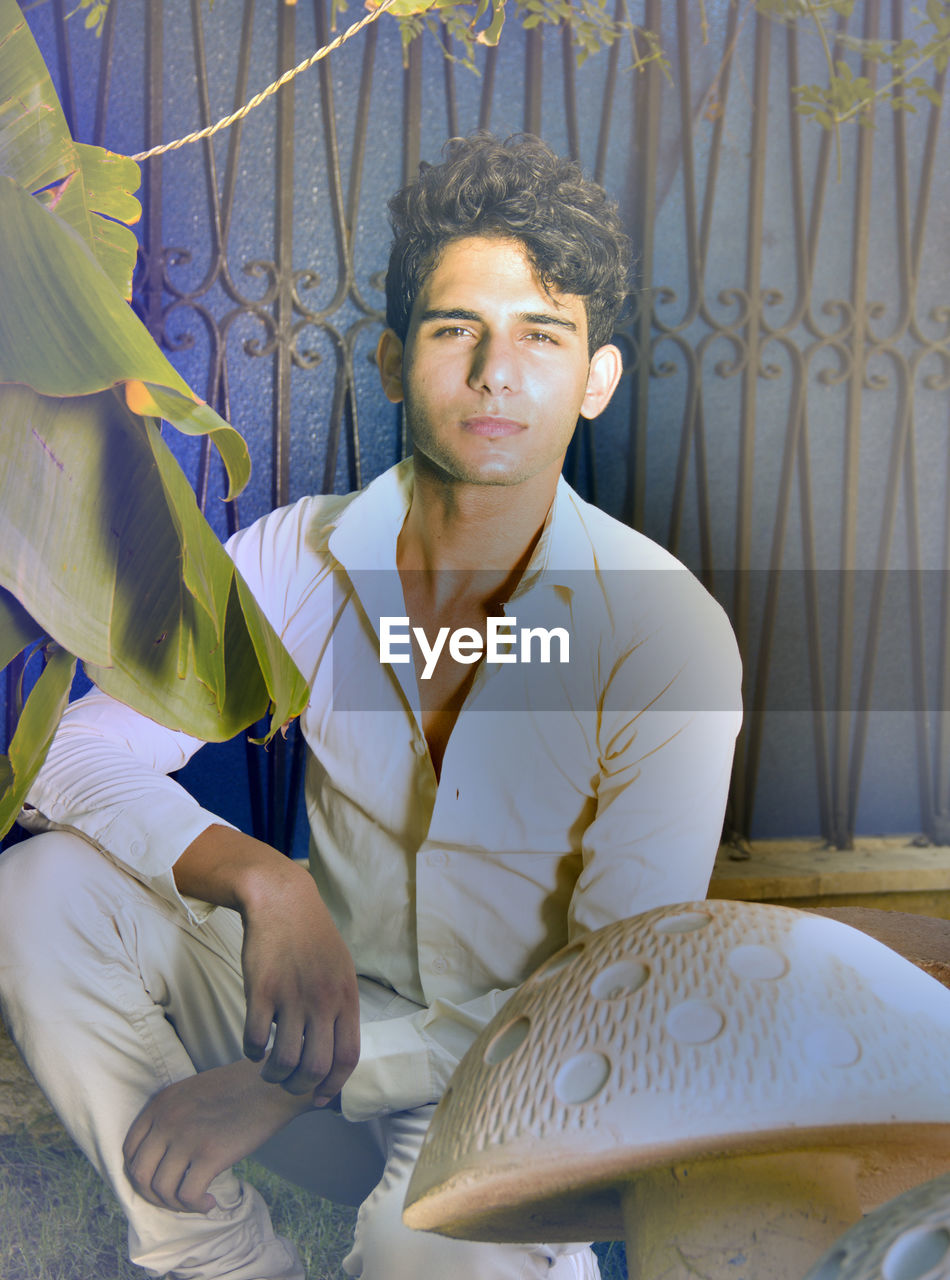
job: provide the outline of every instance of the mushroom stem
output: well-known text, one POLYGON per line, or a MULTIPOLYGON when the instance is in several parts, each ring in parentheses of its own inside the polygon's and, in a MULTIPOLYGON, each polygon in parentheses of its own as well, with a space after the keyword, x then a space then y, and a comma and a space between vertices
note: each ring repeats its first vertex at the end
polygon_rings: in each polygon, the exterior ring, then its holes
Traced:
POLYGON ((773 1155, 731 1156, 639 1174, 622 1193, 628 1267, 631 1280, 753 1280, 797 1280, 861 1214, 855 1186, 854 1163, 850 1157, 829 1151, 806 1151, 773 1155))

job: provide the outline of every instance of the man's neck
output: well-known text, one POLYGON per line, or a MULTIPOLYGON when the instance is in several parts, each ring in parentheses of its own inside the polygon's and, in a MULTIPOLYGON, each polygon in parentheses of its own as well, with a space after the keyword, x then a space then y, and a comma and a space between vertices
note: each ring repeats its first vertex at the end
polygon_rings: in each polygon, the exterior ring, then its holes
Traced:
POLYGON ((516 585, 538 541, 556 491, 557 475, 543 474, 513 485, 466 484, 446 477, 417 456, 415 463, 413 497, 397 543, 397 563, 400 573, 417 573, 432 580, 437 595, 465 589, 467 581, 483 597, 494 596, 503 601, 516 585))
MULTIPOLYGON (((410 508, 397 541, 397 563, 409 623, 431 638, 447 627, 449 632, 462 628, 484 635, 487 618, 498 614, 515 589, 536 546, 555 493, 559 468, 550 476, 536 476, 524 482, 507 486, 463 484, 442 475, 417 455, 410 508)), ((476 666, 448 660, 440 661, 433 676, 426 675, 418 640, 413 648, 423 727, 436 777, 440 778, 442 761, 452 730, 476 674, 476 666)))

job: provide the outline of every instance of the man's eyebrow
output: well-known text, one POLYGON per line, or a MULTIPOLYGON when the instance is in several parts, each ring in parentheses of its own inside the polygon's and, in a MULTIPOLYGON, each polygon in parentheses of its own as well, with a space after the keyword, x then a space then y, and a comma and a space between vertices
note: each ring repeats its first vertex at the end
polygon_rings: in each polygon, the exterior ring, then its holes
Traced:
POLYGON ((574 332, 578 332, 576 323, 566 318, 546 313, 523 313, 519 318, 523 323, 542 326, 556 326, 574 332))
MULTIPOLYGON (((419 317, 420 323, 436 320, 449 321, 463 321, 471 323, 482 323, 484 318, 478 313, 464 308, 427 308, 419 317)), ((559 327, 572 332, 577 332, 577 324, 569 319, 547 313, 521 313, 517 318, 519 322, 531 325, 559 327)))
POLYGON ((427 308, 419 317, 420 322, 435 320, 456 320, 477 323, 482 321, 482 317, 476 312, 462 308, 427 308))

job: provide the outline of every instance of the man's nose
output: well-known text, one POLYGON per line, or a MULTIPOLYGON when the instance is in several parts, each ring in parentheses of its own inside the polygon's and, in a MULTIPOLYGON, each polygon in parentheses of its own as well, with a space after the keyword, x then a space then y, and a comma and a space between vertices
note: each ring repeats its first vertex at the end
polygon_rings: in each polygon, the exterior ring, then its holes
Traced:
POLYGON ((518 389, 519 376, 517 354, 512 342, 502 335, 485 334, 474 349, 468 384, 474 389, 496 395, 506 391, 510 392, 518 389))

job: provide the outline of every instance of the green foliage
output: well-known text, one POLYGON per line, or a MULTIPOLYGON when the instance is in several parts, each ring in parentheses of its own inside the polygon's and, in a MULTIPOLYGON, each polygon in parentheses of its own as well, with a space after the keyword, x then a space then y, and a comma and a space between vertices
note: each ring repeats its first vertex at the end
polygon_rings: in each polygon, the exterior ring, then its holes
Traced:
POLYGON ((205 739, 224 740, 271 711, 271 732, 300 712, 308 697, 305 683, 197 507, 193 491, 160 434, 162 418, 186 434, 209 435, 223 460, 233 494, 248 480, 250 463, 245 443, 177 374, 125 301, 138 245, 127 224, 138 217, 138 167, 128 159, 73 142, 45 66, 15 0, 0 0, 0 216, 5 248, 0 260, 0 552, 0 667, 30 648, 43 650, 47 662, 24 703, 8 755, 0 758, 0 835, 9 828, 48 747, 68 694, 77 659, 99 686, 155 719, 205 739))
MULTIPOLYGON (((633 23, 627 18, 616 18, 607 0, 513 0, 512 11, 526 31, 542 25, 565 24, 570 32, 579 65, 592 55, 623 39, 628 40, 633 56, 632 65, 640 70, 655 60, 668 75, 668 63, 656 34, 633 23)), ((460 53, 451 52, 447 43, 442 45, 446 56, 477 72, 474 56, 477 45, 494 46, 499 43, 508 11, 505 0, 396 0, 387 12, 399 21, 404 50, 427 29, 441 44, 446 34, 460 53)), ((345 0, 334 0, 334 11, 346 9, 345 0)))
POLYGON ((779 21, 789 22, 807 19, 814 25, 823 43, 828 69, 828 85, 796 85, 796 110, 829 130, 853 120, 862 126, 873 126, 873 110, 879 102, 893 109, 916 112, 918 99, 939 106, 942 99, 934 86, 917 72, 929 64, 937 74, 944 72, 950 58, 950 0, 927 0, 925 10, 910 5, 909 14, 917 20, 913 34, 900 40, 869 39, 833 31, 830 23, 840 16, 851 17, 856 0, 756 0, 756 8, 779 21), (835 56, 836 48, 861 58, 862 70, 858 75, 844 58, 835 56), (885 74, 882 83, 875 83, 881 71, 885 74))
MULTIPOLYGON (((804 84, 795 87, 797 111, 827 129, 838 131, 842 124, 854 120, 865 126, 873 124, 873 108, 881 101, 895 110, 916 112, 919 100, 940 106, 940 92, 918 72, 928 65, 939 75, 950 62, 950 0, 926 0, 925 10, 912 6, 909 13, 919 20, 914 34, 899 41, 873 40, 833 32, 830 23, 839 16, 851 17, 856 0, 750 0, 758 12, 782 23, 809 22, 822 40, 828 71, 827 84, 804 84), (884 83, 876 86, 867 74, 856 75, 845 59, 834 56, 833 45, 860 56, 866 67, 884 68, 888 74, 884 83)), ((569 29, 579 65, 592 55, 624 39, 632 51, 631 69, 642 70, 654 62, 668 79, 672 75, 659 33, 633 23, 629 16, 617 17, 607 0, 512 0, 512 10, 526 31, 544 24, 564 24, 569 29)), ((477 45, 497 46, 506 21, 508 0, 395 0, 386 11, 399 22, 404 52, 426 30, 442 45, 445 56, 477 73, 474 56, 477 45)), ((85 25, 101 33, 110 0, 80 0, 73 13, 86 12, 85 25)), ((709 35, 705 0, 697 0, 699 30, 705 43, 709 35)), ((347 0, 332 0, 332 22, 347 9, 347 0)), ((370 8, 380 0, 367 0, 370 8)))
POLYGON ((79 0, 79 4, 66 16, 70 17, 81 12, 85 13, 84 25, 87 29, 94 28, 97 36, 101 36, 102 34, 109 7, 109 0, 79 0))

